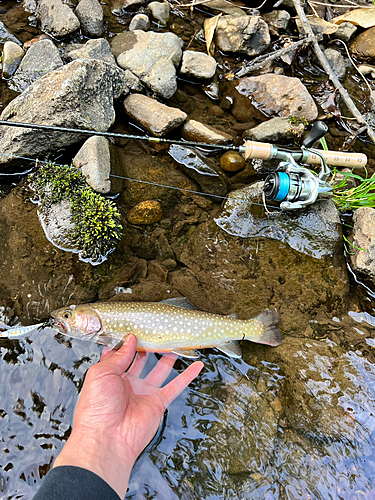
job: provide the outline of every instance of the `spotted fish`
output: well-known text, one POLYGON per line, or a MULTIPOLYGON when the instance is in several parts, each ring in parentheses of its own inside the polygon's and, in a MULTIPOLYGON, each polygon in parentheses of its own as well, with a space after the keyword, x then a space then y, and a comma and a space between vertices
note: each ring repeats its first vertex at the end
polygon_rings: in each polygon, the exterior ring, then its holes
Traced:
POLYGON ((240 358, 242 354, 237 341, 245 340, 275 346, 281 344, 281 333, 276 327, 279 320, 278 310, 271 311, 267 309, 254 319, 241 320, 236 317, 219 315, 196 310, 184 297, 155 303, 139 302, 102 302, 65 307, 52 312, 52 327, 69 336, 85 339, 114 347, 121 343, 128 334, 134 334, 137 339, 137 350, 152 352, 172 352, 185 357, 194 358, 199 357, 195 349, 216 348, 231 357, 240 358))

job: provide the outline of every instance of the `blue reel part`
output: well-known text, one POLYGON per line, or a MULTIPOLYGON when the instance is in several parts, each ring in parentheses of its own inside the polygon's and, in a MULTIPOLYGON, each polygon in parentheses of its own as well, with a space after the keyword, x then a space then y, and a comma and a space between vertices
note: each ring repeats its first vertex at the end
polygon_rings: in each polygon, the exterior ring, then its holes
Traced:
POLYGON ((290 188, 290 177, 288 173, 282 172, 273 172, 272 174, 268 175, 265 181, 263 190, 267 201, 276 201, 280 202, 286 199, 288 195, 290 188))

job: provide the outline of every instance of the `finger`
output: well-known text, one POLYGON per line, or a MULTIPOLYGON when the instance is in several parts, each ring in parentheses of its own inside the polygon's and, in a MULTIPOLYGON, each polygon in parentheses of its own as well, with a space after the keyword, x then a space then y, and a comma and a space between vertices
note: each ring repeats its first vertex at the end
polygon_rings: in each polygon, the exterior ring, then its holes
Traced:
POLYGON ((144 381, 155 387, 161 387, 169 375, 178 356, 174 354, 169 354, 163 356, 156 365, 144 379, 144 381))
POLYGON ((109 353, 105 360, 99 362, 102 368, 108 368, 113 373, 118 375, 122 375, 132 363, 136 350, 136 339, 134 335, 130 334, 126 338, 121 348, 111 353, 109 353))
POLYGON ((167 401, 167 406, 180 394, 181 394, 186 387, 196 378, 202 369, 204 365, 201 361, 196 361, 190 365, 187 369, 170 382, 161 390, 165 397, 167 401))
POLYGON ((130 374, 136 377, 139 377, 147 361, 148 357, 148 353, 144 352, 138 352, 136 357, 133 363, 130 367, 126 373, 126 374, 130 374))
POLYGON ((115 351, 114 349, 108 346, 104 346, 104 347, 101 354, 100 361, 103 361, 111 356, 115 351))

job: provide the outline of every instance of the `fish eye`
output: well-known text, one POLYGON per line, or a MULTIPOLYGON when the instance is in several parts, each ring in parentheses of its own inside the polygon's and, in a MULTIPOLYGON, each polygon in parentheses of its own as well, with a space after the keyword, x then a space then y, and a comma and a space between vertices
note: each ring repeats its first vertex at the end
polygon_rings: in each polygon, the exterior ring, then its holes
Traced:
POLYGON ((64 319, 68 319, 72 317, 72 312, 70 311, 65 311, 62 316, 64 319))

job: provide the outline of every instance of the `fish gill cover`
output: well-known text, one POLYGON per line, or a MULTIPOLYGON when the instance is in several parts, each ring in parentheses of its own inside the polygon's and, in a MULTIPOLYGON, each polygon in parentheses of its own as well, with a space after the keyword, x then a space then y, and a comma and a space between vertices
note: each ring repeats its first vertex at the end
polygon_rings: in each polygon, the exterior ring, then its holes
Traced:
POLYGON ((102 263, 115 248, 121 237, 122 231, 121 216, 114 202, 103 197, 88 186, 82 173, 78 170, 68 166, 49 164, 39 165, 29 177, 30 188, 39 196, 35 201, 39 204, 38 215, 47 237, 53 244, 65 250, 78 252, 80 259, 95 265, 102 263))

